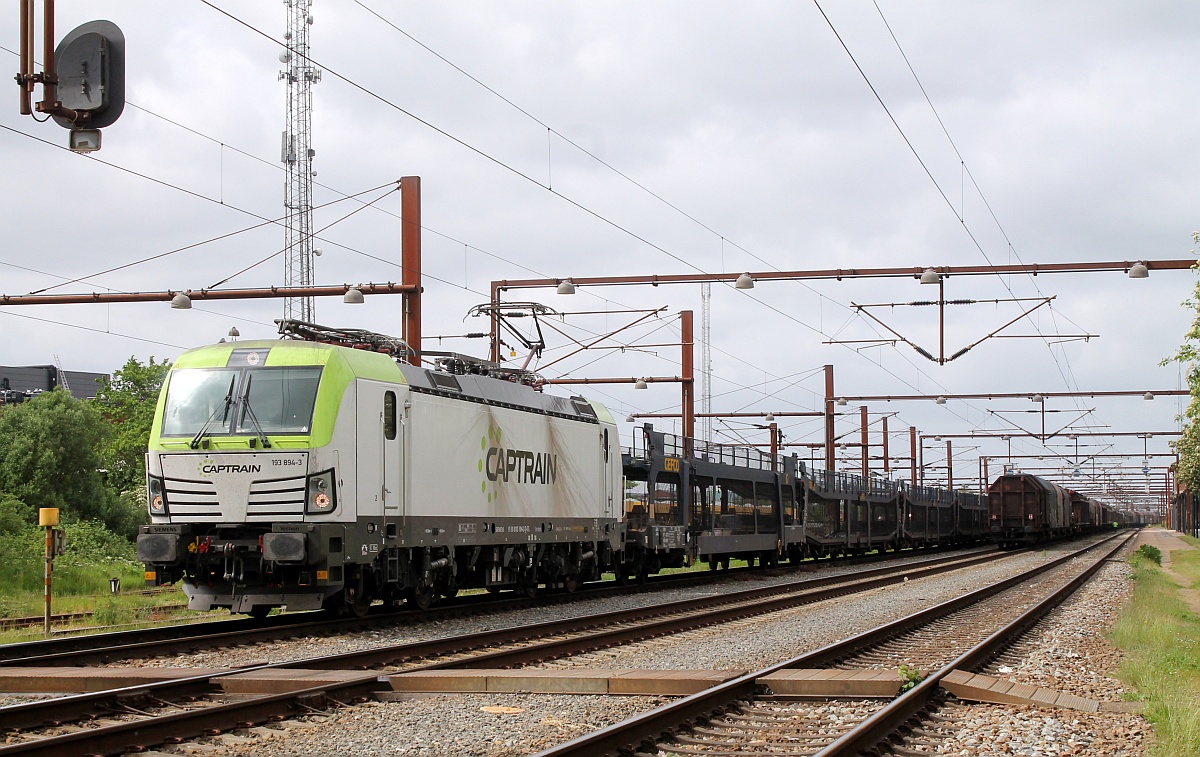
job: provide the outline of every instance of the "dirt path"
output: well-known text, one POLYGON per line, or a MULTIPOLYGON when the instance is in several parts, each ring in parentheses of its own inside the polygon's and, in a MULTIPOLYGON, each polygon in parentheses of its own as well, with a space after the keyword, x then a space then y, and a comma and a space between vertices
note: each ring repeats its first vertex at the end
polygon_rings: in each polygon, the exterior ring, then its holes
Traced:
POLYGON ((1196 549, 1177 536, 1174 532, 1161 528, 1145 528, 1138 535, 1135 542, 1135 548, 1144 544, 1148 544, 1158 548, 1162 553, 1162 569, 1180 588, 1180 596, 1194 613, 1200 615, 1200 590, 1190 588, 1186 580, 1171 568, 1171 555, 1173 551, 1196 549))

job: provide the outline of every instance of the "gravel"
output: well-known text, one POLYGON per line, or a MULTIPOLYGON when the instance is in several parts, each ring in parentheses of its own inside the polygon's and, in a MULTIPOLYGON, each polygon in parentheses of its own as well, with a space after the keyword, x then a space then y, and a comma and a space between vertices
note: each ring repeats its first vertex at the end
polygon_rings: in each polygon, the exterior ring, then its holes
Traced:
MULTIPOLYGON (((1085 586, 986 670, 987 674, 1022 683, 1055 689, 1102 702, 1120 702, 1129 694, 1113 675, 1120 665, 1121 655, 1104 637, 1129 595, 1131 570, 1126 563, 1109 563, 1085 586)), ((914 749, 940 755, 1039 755, 1090 755, 1110 757, 1140 757, 1152 741, 1150 725, 1139 714, 1124 712, 1089 713, 1055 708, 962 703, 955 701, 938 713, 941 719, 927 730, 937 734, 934 746, 909 745, 914 749)))
MULTIPOLYGON (((211 746, 224 754, 245 755, 269 753, 285 755, 406 754, 525 755, 652 708, 666 700, 649 697, 607 697, 564 695, 441 695, 368 704, 313 718, 313 722, 280 729, 258 729, 219 739, 211 746), (512 712, 485 711, 484 707, 516 709, 512 712)), ((1058 548, 1043 552, 1015 554, 997 564, 987 564, 855 595, 851 600, 832 600, 716 627, 630 645, 553 663, 547 667, 579 666, 672 669, 756 669, 986 585, 1058 556, 1058 548)), ((404 629, 409 633, 465 633, 474 627, 546 620, 552 614, 598 612, 632 604, 660 603, 715 589, 685 590, 587 602, 580 605, 515 612, 489 618, 460 620, 436 624, 439 628, 404 629)), ((340 651, 341 639, 322 639, 320 653, 340 651)), ((776 579, 753 579, 733 586, 738 589, 776 579)), ((372 633, 381 640, 397 631, 372 633)), ((229 651, 220 657, 225 665, 232 663, 229 651)))
MULTIPOLYGON (((538 751, 668 702, 659 697, 612 697, 563 695, 465 694, 406 697, 397 701, 374 702, 168 748, 173 753, 239 755, 520 755, 538 751)), ((543 667, 577 667, 744 670, 760 668, 992 583, 1058 556, 1064 546, 1040 552, 1015 554, 997 564, 987 564, 763 616, 553 662, 543 667)), ((964 755, 1141 755, 1150 730, 1141 716, 1125 713, 1085 713, 1062 710, 951 703, 941 712, 946 719, 928 728, 938 736, 935 747, 909 746, 929 753, 964 755)), ((1103 701, 1119 701, 1124 691, 1108 674, 1119 664, 1117 654, 1103 642, 1103 634, 1128 592, 1128 568, 1113 562, 1024 643, 1000 661, 1014 680, 1058 688, 1103 701)), ((642 606, 796 580, 794 572, 777 576, 735 577, 716 585, 610 598, 333 637, 309 638, 152 660, 143 664, 162 666, 222 667, 296 659, 642 606)), ((854 570, 834 565, 813 572, 814 576, 854 570)))
MULTIPOLYGON (((257 757, 263 754, 310 757, 329 755, 486 755, 490 757, 507 757, 539 751, 655 707, 668 700, 656 697, 611 697, 580 695, 499 695, 467 694, 430 696, 394 702, 375 702, 312 718, 298 726, 275 729, 258 728, 241 737, 221 737, 210 742, 222 755, 257 757)), ((204 753, 192 747, 188 753, 204 753)))
MULTIPOLYGON (((796 572, 784 570, 774 575, 754 574, 735 574, 715 584, 576 601, 568 604, 552 605, 496 613, 484 616, 433 621, 413 626, 402 626, 334 636, 312 636, 149 659, 112 662, 107 667, 128 667, 132 666, 221 668, 297 660, 484 631, 498 628, 522 626, 625 609, 658 605, 683 600, 729 593, 816 577, 854 573, 862 568, 841 564, 828 564, 796 572)), ((930 554, 901 559, 889 564, 901 564, 930 559, 930 554)), ((1006 565, 1019 557, 1040 560, 1039 556, 1021 555, 1005 561, 1006 565)))
MULTIPOLYGON (((614 668, 756 670, 850 636, 995 583, 1022 571, 1057 558, 1060 554, 1053 550, 1047 552, 1017 553, 998 563, 987 563, 941 575, 876 589, 844 598, 833 599, 715 626, 547 663, 540 667, 559 668, 580 666, 614 668)), ((897 659, 896 667, 905 662, 897 659)))
POLYGON ((981 705, 956 705, 943 709, 941 715, 946 720, 926 729, 944 736, 945 740, 934 749, 923 750, 910 744, 909 748, 940 755, 958 755, 974 757, 1077 755, 1112 757, 1136 757, 1141 755, 1150 740, 1149 727, 1140 716, 1124 713, 1087 713, 1050 708, 1042 709, 1026 706, 981 705))

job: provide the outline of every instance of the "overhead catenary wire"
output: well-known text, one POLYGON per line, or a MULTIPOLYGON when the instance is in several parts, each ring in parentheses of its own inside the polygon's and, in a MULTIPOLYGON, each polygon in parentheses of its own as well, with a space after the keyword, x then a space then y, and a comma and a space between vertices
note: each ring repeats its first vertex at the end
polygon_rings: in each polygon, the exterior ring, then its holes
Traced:
MULTIPOLYGON (((990 265, 991 259, 961 213, 955 211, 953 203, 901 126, 838 30, 818 0, 812 1, 839 43, 887 116, 947 206, 955 215, 972 244, 990 265)), ((1004 238, 1010 251, 1016 254, 1013 244, 972 175, 966 167, 966 163, 927 94, 908 58, 882 12, 875 2, 876 9, 927 102, 935 115, 963 168, 964 173, 971 177, 972 182, 1004 238)), ((1055 349, 1055 343, 1041 330, 1036 321, 1029 319, 1046 346, 1065 385, 1069 388, 1078 386, 1069 358, 1065 367, 1055 349)), ((1062 333, 1056 322, 1056 311, 1051 307, 1050 318, 1055 324, 1055 334, 1062 333)), ((1002 276, 996 275, 1002 285, 1015 297, 1011 286, 1002 276)), ((1041 289, 1028 273, 1035 290, 1041 294, 1041 289)), ((1067 358, 1066 352, 1060 347, 1063 358, 1067 358)), ((1074 402, 1079 407, 1079 399, 1074 402)))
MULTIPOLYGON (((489 154, 393 103, 382 96, 336 72, 331 70, 326 66, 322 66, 328 73, 381 102, 390 106, 492 162, 499 165, 530 182, 547 189, 551 193, 588 214, 644 243, 670 257, 702 273, 707 273, 703 269, 678 256, 624 227, 616 222, 585 206, 572 198, 551 189, 534 178, 494 157, 489 154)), ((282 44, 268 34, 254 27, 243 20, 205 0, 200 1, 217 11, 271 42, 275 44, 282 44)), ((810 330, 821 332, 805 322, 766 303, 756 297, 750 298, 788 319, 810 330)), ((195 196, 249 213, 249 212, 223 202, 189 190, 183 190, 195 196)), ((885 372, 900 380, 911 388, 916 388, 911 384, 884 367, 885 372)), ((304 58, 315 65, 321 65, 309 56, 303 54, 304 58)), ((89 156, 103 163, 117 167, 121 167, 93 156, 89 156)), ((346 247, 342 245, 336 245, 361 254, 365 254, 361 251, 346 247)), ((180 188, 160 180, 155 180, 164 185, 180 188)), ((136 172, 129 171, 145 178, 152 178, 136 172)), ((317 237, 330 244, 338 244, 322 238, 317 237)), ((377 257, 366 254, 365 256, 378 259, 377 257)), ((17 133, 23 133, 6 126, 17 133)), ((256 214, 250 213, 256 217, 263 218, 256 214)))
MULTIPOLYGON (((721 240, 722 250, 726 241, 756 260, 775 270, 779 268, 719 232, 650 188, 578 144, 526 109, 516 103, 418 39, 359 0, 353 1, 376 18, 413 42, 528 118, 593 160, 721 240)), ((823 294, 805 282, 799 282, 803 287, 816 294, 822 300, 827 299, 854 315, 854 311, 848 306, 823 294)), ((919 374, 924 375, 920 367, 904 356, 900 357, 919 374)), ((810 328, 808 324, 788 315, 794 321, 810 328)), ((825 335, 823 329, 817 327, 816 332, 825 335)), ((875 364, 883 369, 881 361, 875 364)), ((874 326, 868 326, 878 333, 874 326)))
MULTIPOLYGON (((534 177, 408 110, 379 93, 320 62, 308 55, 297 54, 332 76, 380 103, 397 111, 527 182, 543 189, 597 220, 621 232, 697 272, 705 274, 710 273, 685 258, 670 251, 569 196, 551 188, 534 177)), ((275 45, 281 45, 280 41, 241 18, 207 0, 199 0, 204 4, 255 34, 275 45)), ((816 333, 821 333, 819 329, 751 295, 752 299, 780 315, 816 333)), ((911 388, 916 388, 901 377, 891 374, 911 388)), ((748 296, 747 291, 739 290, 748 296)))
MULTIPOLYGON (((460 288, 464 289, 468 289, 465 287, 460 287, 460 288)), ((491 253, 486 253, 486 251, 482 251, 486 254, 490 254, 491 253)), ((467 290, 470 291, 475 291, 473 290, 467 290)), ((793 317, 792 320, 795 320, 793 317)), ((726 354, 728 354, 727 352, 726 354)))
MULTIPOLYGON (((239 207, 231 203, 225 202, 221 199, 208 196, 202 193, 187 189, 179 185, 138 172, 107 160, 101 159, 93 155, 86 155, 90 158, 100 163, 129 173, 136 176, 153 182, 163 186, 183 192, 197 198, 206 200, 211 202, 257 218, 262 219, 263 223, 255 225, 253 228, 259 227, 273 223, 277 225, 282 222, 271 219, 267 219, 260 215, 239 207)), ((371 259, 396 267, 403 269, 402 265, 369 253, 337 243, 324 237, 315 236, 314 238, 335 246, 371 259)), ((6 129, 19 135, 27 137, 59 149, 66 150, 67 148, 38 137, 4 125, 0 124, 6 129)), ((463 290, 472 292, 483 297, 489 296, 487 294, 437 277, 425 272, 423 275, 436 281, 447 284, 463 290)), ((505 258, 501 257, 475 246, 470 247, 484 254, 500 259, 504 261, 518 266, 542 276, 546 275, 540 273, 505 258)), ((200 133, 177 122, 158 115, 147 110, 146 112, 163 119, 171 123, 194 133, 200 133)), ((717 351, 741 361, 746 362, 743 357, 735 356, 718 348, 717 351)), ((372 191, 377 188, 374 188, 348 197, 355 199, 360 195, 372 191)), ((440 232, 434 231, 431 232, 455 241, 459 241, 440 232)), ((737 385, 736 382, 732 382, 720 376, 714 376, 720 380, 737 385)), ((224 145, 226 144, 210 137, 206 137, 220 144, 224 145)), ((244 151, 236 150, 240 153, 250 155, 244 151)), ((605 301, 612 301, 607 298, 599 298, 605 301)), ((161 254, 158 257, 165 255, 161 254)))
MULTIPOLYGON (((966 222, 964 216, 955 210, 953 202, 942 187, 911 140, 890 109, 846 42, 822 6, 819 0, 812 0, 815 6, 859 74, 868 87, 875 98, 925 174, 944 201, 946 205, 955 215, 973 245, 989 265, 993 264, 990 257, 966 222)), ((1070 386, 1071 382, 1054 352, 1053 347, 1047 344, 1053 358, 1066 384, 1070 386)), ((1015 297, 1010 285, 1004 281, 1003 276, 997 276, 1004 287, 1015 297)), ((1043 340, 1048 342, 1047 338, 1037 326, 1036 322, 1031 321, 1043 340)), ((953 147, 964 167, 966 165, 956 146, 953 147)), ((1005 234, 1006 241, 1009 241, 1009 249, 1012 249, 1011 242, 1005 234)), ((938 120, 945 130, 944 124, 938 115, 938 120)), ((909 69, 915 77, 916 75, 910 64, 909 69)), ((926 97, 927 101, 932 108, 932 102, 926 97)), ((893 33, 892 38, 900 46, 893 33)), ((907 56, 904 56, 906 63, 908 62, 907 56)), ((950 137, 947 130, 946 135, 950 137)), ((900 51, 903 57, 903 50, 900 51)), ((884 24, 887 25, 886 18, 884 24)), ((891 32, 890 25, 888 31, 891 32)), ((922 93, 924 89, 922 85, 922 93)))

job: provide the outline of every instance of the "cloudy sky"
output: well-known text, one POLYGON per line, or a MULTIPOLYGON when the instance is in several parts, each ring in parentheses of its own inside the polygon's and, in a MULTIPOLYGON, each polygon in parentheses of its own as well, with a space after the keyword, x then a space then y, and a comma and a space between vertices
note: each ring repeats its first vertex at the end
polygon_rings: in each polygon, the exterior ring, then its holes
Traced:
MULTIPOLYGON (((315 0, 311 55, 325 74, 314 90, 315 200, 323 254, 315 263, 317 284, 399 280, 399 196, 394 192, 343 221, 356 204, 336 200, 413 175, 423 178, 426 335, 457 335, 486 328, 465 312, 486 299, 490 280, 515 278, 1194 258, 1195 194, 1200 6, 1189 2, 831 2, 403 2, 315 0)), ((92 158, 65 151, 66 130, 18 115, 15 85, 0 113, 0 294, 23 294, 80 278, 55 293, 207 288, 281 249, 284 232, 270 225, 102 275, 93 275, 282 216, 283 172, 279 159, 286 87, 276 80, 286 17, 282 2, 59 1, 58 35, 97 16, 117 22, 128 39, 127 107, 92 158)), ((946 352, 953 353, 1016 317, 1040 298, 1055 298, 1003 334, 942 367, 902 343, 868 343, 888 333, 850 306, 935 299, 935 289, 905 278, 763 283, 748 292, 712 287, 713 411, 784 412, 820 409, 825 390, 820 366, 833 363, 838 396, 1166 390, 1181 386, 1179 369, 1158 363, 1173 352, 1192 318, 1184 306, 1196 274, 1180 270, 1131 281, 1123 273, 950 278, 945 296, 989 302, 947 308, 946 352)), ((273 337, 282 301, 204 303, 180 312, 161 304, 0 307, 0 364, 47 364, 58 354, 67 369, 110 372, 129 358, 170 358, 238 328, 243 337, 273 337)), ((700 287, 586 288, 570 299, 545 289, 512 293, 564 312, 601 311, 552 323, 572 339, 592 339, 639 316, 621 311, 669 308, 606 345, 676 344, 679 310, 694 309, 699 338, 700 287)), ((926 435, 927 476, 945 479, 945 448, 932 435, 1042 428, 1029 400, 1016 400, 870 403, 873 445, 879 445, 879 413, 890 413, 891 456, 907 457, 909 425, 926 435)), ((1145 490, 1140 438, 1079 437, 1081 462, 1071 441, 1016 438, 1012 455, 1064 455, 1067 459, 1017 459, 1022 465, 1098 487, 1105 468, 1125 467, 1124 487, 1145 490)), ((1154 432, 1175 429, 1178 399, 1052 399, 1045 404, 1047 430, 1154 432)), ((674 376, 680 372, 677 347, 589 351, 545 369, 546 377, 674 376)), ((400 333, 399 298, 376 297, 359 307, 318 299, 318 322, 400 333)), ((611 385, 588 388, 617 414, 678 410, 678 386, 664 383, 643 391, 611 385)), ((934 307, 891 307, 868 311, 909 340, 935 353, 939 337, 934 307)), ((986 455, 993 475, 1009 452, 1002 440, 954 437, 954 476, 974 479, 986 455)), ((221 285, 243 288, 283 283, 278 255, 221 285)), ((0 54, 17 70, 16 5, 0 16, 0 54)), ((780 417, 787 443, 819 441, 819 421, 780 417)), ((766 440, 745 422, 717 422, 714 441, 766 440)), ((549 329, 544 365, 569 351, 569 338, 549 329)), ((838 434, 857 441, 858 402, 838 422, 838 434)), ((441 348, 483 355, 482 340, 447 339, 441 348)), ((1145 443, 1150 453, 1168 451, 1162 434, 1145 443)))

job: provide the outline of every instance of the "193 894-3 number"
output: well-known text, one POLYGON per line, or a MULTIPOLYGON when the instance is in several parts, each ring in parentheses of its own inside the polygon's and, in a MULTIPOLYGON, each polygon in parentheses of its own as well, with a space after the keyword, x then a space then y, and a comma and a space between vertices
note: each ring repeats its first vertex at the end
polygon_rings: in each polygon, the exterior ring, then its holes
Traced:
POLYGON ((298 458, 272 458, 272 465, 277 467, 288 466, 304 466, 304 458, 296 457, 298 458))

